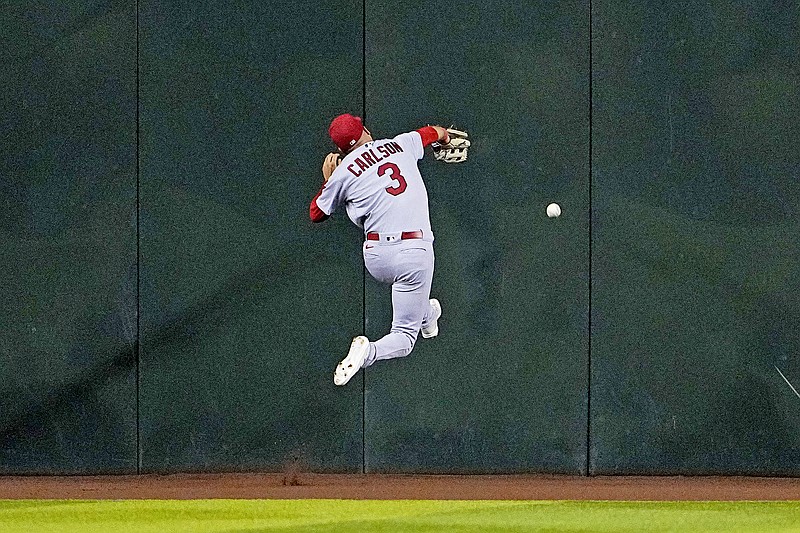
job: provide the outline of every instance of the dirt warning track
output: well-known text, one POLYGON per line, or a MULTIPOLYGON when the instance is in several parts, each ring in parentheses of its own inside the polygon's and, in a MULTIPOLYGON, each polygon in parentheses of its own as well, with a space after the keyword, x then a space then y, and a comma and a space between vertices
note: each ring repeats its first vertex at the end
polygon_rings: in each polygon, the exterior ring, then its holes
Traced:
POLYGON ((14 476, 0 477, 0 499, 211 499, 222 498, 245 499, 454 499, 553 500, 652 500, 659 501, 682 500, 800 500, 800 478, 726 477, 633 477, 611 476, 587 477, 540 475, 490 475, 470 476, 448 475, 386 475, 278 474, 177 474, 167 475, 20 477, 14 476))

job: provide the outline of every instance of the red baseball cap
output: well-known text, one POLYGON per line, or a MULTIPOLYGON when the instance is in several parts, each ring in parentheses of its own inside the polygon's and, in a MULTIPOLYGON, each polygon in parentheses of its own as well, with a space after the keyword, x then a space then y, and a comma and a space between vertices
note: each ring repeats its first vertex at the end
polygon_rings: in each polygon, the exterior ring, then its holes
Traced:
POLYGON ((363 132, 364 127, 361 118, 348 114, 342 114, 333 119, 329 127, 329 135, 333 142, 343 151, 347 151, 358 142, 363 132))

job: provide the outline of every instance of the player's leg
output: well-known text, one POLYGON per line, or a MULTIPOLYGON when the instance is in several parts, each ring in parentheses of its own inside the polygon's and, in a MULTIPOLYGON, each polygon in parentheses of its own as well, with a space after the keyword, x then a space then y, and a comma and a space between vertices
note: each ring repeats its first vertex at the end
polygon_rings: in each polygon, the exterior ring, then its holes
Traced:
MULTIPOLYGON (((363 246, 363 252, 365 265, 370 273, 376 280, 386 283, 392 283, 396 278, 396 262, 394 258, 401 250, 400 244, 390 246, 377 244, 366 241, 363 246)), ((337 366, 334 372, 334 383, 341 386, 346 384, 360 369, 372 364, 367 362, 371 356, 374 361, 375 347, 365 336, 358 336, 353 339, 348 354, 337 366)))
POLYGON ((393 321, 390 333, 372 344, 371 349, 364 366, 368 366, 377 361, 406 356, 413 350, 422 323, 428 299, 421 286, 417 283, 412 289, 410 283, 396 282, 392 288, 393 321))
POLYGON ((432 312, 429 298, 433 273, 434 260, 432 243, 420 241, 406 242, 393 259, 399 274, 392 286, 392 300, 393 314, 392 327, 390 333, 370 345, 370 351, 363 367, 371 366, 375 361, 407 356, 412 350, 425 318, 432 312))

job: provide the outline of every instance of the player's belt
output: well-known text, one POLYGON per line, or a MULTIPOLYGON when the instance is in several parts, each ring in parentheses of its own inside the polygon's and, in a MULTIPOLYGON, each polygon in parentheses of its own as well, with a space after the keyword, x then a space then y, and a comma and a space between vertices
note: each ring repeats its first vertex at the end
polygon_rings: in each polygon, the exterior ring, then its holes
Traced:
MULTIPOLYGON (((372 241, 389 241, 396 240, 398 236, 398 233, 382 234, 375 232, 368 232, 365 239, 372 241)), ((423 239, 423 233, 420 229, 415 231, 405 231, 400 233, 398 237, 402 240, 413 239, 423 239)))

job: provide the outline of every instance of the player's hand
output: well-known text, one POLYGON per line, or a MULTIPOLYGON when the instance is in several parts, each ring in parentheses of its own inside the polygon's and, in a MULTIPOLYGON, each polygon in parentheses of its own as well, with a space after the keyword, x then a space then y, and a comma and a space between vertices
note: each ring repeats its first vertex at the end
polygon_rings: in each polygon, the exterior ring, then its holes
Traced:
POLYGON ((326 157, 322 167, 322 173, 325 181, 327 182, 335 169, 341 162, 339 154, 335 153, 329 153, 326 157))
POLYGON ((457 130, 452 127, 439 133, 441 140, 433 143, 434 159, 448 163, 458 163, 463 162, 467 159, 468 153, 468 149, 471 144, 468 133, 463 131, 457 130))

